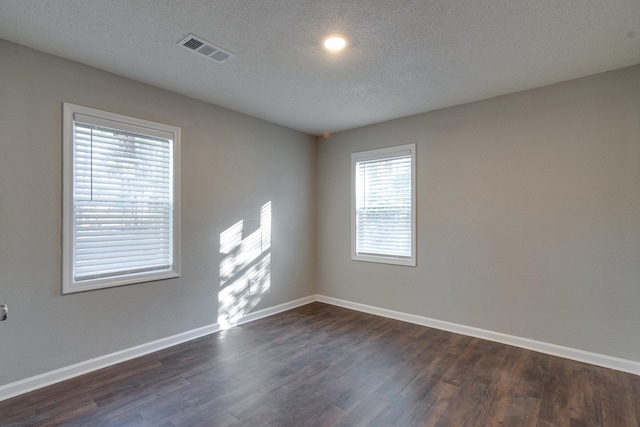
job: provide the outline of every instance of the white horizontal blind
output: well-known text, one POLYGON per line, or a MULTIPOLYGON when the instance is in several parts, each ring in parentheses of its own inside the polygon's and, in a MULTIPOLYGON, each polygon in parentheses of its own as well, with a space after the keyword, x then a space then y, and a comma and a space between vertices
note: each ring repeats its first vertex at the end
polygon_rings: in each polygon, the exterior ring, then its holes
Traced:
POLYGON ((121 126, 116 122, 111 127, 103 120, 87 121, 85 116, 75 114, 73 124, 73 278, 74 282, 144 272, 162 271, 173 268, 174 250, 173 244, 174 224, 174 174, 173 141, 170 137, 164 137, 131 131, 131 127, 121 126))
POLYGON ((356 251, 356 255, 373 255, 408 259, 412 257, 412 159, 411 154, 401 154, 399 155, 371 160, 356 161, 355 179, 356 251))

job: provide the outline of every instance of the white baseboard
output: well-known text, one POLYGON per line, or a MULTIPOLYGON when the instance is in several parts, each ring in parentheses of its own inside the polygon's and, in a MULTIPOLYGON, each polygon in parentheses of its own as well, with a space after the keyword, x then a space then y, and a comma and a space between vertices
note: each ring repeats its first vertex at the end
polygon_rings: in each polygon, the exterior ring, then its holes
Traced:
POLYGON ((456 333, 488 340, 565 358, 633 374, 640 375, 640 362, 600 354, 529 339, 458 324, 381 308, 325 296, 316 295, 317 301, 358 311, 421 325, 456 333))
POLYGON ((69 379, 100 369, 138 357, 166 348, 214 333, 220 330, 219 325, 216 323, 157 340, 119 351, 84 361, 11 383, 0 386, 0 401, 69 379))
POLYGON ((311 303, 316 301, 316 294, 303 298, 263 309, 242 316, 235 320, 231 326, 237 326, 276 314, 311 303))
MULTIPOLYGON (((235 321, 233 325, 239 325, 286 311, 316 301, 416 324, 515 346, 535 351, 578 361, 639 375, 640 375, 640 362, 633 361, 561 346, 472 327, 367 305, 320 295, 314 295, 260 310, 241 317, 235 321)), ((220 331, 220 326, 216 323, 178 334, 71 365, 1 386, 0 387, 0 401, 100 369, 211 334, 220 331)))
MULTIPOLYGON (((0 401, 91 372, 100 369, 138 357, 173 346, 220 331, 220 324, 216 323, 178 334, 95 358, 4 385, 0 387, 0 401)), ((269 316, 316 301, 315 295, 307 297, 257 311, 241 317, 234 323, 238 325, 269 316)))

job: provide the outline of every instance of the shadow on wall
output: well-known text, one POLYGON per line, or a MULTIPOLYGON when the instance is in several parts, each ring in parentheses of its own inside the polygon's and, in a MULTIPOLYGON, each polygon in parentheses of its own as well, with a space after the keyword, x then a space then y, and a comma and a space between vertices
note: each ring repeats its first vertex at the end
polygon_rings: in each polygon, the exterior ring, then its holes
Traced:
POLYGON ((228 228, 220 234, 220 253, 222 257, 220 264, 220 290, 218 294, 218 323, 222 330, 236 325, 241 317, 249 313, 270 290, 271 242, 271 202, 269 201, 260 208, 260 225, 258 229, 243 239, 244 223, 243 219, 228 228))

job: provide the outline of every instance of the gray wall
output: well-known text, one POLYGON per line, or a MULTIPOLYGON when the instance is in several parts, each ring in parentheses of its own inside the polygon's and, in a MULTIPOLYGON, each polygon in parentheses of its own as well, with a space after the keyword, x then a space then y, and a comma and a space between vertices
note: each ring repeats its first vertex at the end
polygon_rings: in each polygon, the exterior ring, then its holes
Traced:
POLYGON ((0 324, 0 385, 217 322, 221 232, 243 219, 246 236, 259 227, 260 206, 272 201, 272 238, 269 293, 253 296, 254 311, 315 294, 315 139, 301 133, 0 40, 0 303, 10 304, 10 319, 0 324), (182 278, 61 296, 61 118, 63 101, 178 126, 182 128, 182 278))
POLYGON ((318 142, 318 294, 632 360, 640 361, 640 145, 640 65, 594 76, 344 132, 318 142), (417 268, 350 261, 350 152, 417 142, 417 268))
POLYGON ((243 219, 245 236, 259 228, 259 207, 272 201, 272 239, 269 292, 251 297, 254 311, 315 293, 639 361, 640 283, 640 66, 341 133, 315 143, 313 138, 291 130, 0 40, 0 302, 10 304, 10 320, 0 324, 0 385, 216 322, 220 284, 220 233, 243 219), (60 296, 61 230, 61 114, 64 101, 182 127, 182 278, 60 296), (417 142, 418 180, 418 267, 412 268, 350 261, 350 152, 417 142))

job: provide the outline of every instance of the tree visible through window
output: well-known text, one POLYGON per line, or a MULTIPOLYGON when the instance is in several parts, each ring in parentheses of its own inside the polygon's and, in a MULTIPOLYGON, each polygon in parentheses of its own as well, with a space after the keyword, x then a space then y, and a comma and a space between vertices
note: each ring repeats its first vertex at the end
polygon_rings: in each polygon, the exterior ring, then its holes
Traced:
POLYGON ((64 160, 64 235, 63 292, 67 293, 179 276, 179 260, 178 161, 179 128, 113 114, 65 103, 64 160))

